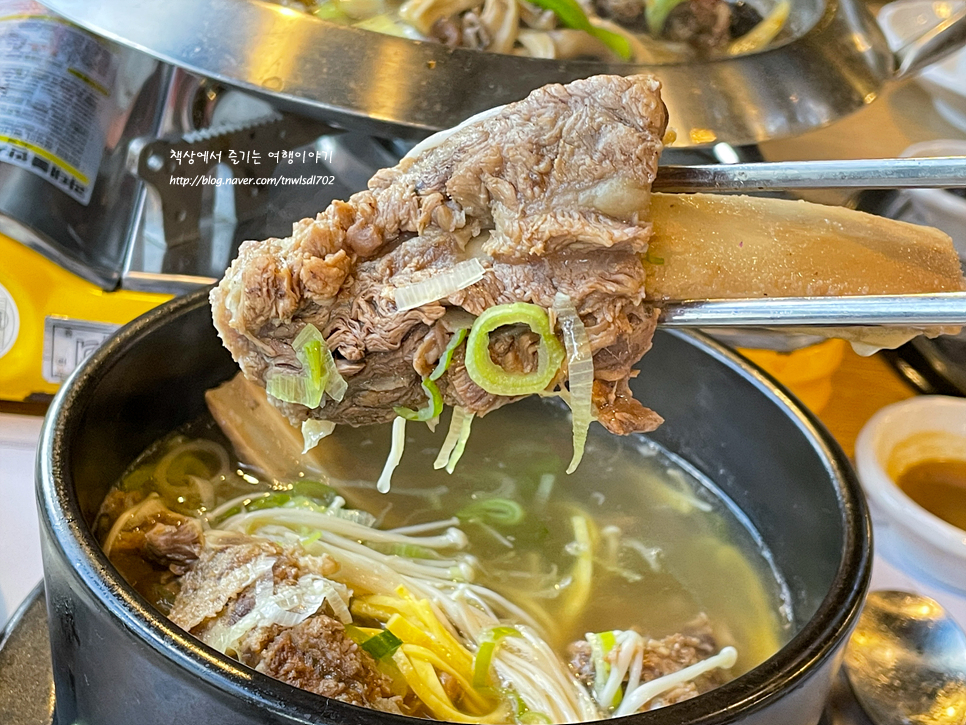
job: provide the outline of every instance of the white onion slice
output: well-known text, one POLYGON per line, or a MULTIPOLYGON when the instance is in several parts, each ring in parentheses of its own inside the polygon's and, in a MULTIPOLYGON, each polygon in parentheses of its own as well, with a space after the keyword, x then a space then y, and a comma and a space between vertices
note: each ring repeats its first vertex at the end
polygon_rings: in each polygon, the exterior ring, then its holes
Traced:
POLYGON ((485 274, 485 269, 478 259, 474 258, 457 263, 450 269, 436 272, 426 279, 396 288, 395 293, 396 308, 400 311, 409 310, 447 297, 481 280, 485 274))
POLYGON ((462 455, 471 431, 471 425, 475 416, 471 413, 467 413, 462 420, 457 440, 455 447, 451 454, 448 462, 446 466, 447 473, 452 474, 458 462, 462 455))
POLYGON ((377 482, 377 490, 381 493, 389 493, 391 482, 391 476, 401 459, 404 451, 405 443, 405 431, 406 419, 401 417, 397 417, 393 422, 392 429, 391 448, 383 470, 377 482))
POLYGON ((438 470, 447 466, 451 455, 458 441, 463 421, 466 415, 465 409, 458 407, 454 407, 450 424, 447 435, 436 459, 434 463, 434 469, 438 470))
POLYGON ((302 423, 301 430, 303 438, 304 447, 302 453, 307 453, 317 445, 320 440, 332 434, 336 428, 335 423, 329 421, 317 419, 308 419, 302 423))
POLYGON ((322 349, 322 358, 323 366, 327 375, 325 386, 325 392, 333 399, 338 402, 342 401, 348 386, 347 383, 341 375, 338 370, 331 352, 327 346, 323 344, 322 349))
POLYGON ((592 392, 594 377, 593 358, 588 336, 585 328, 570 297, 558 291, 554 300, 554 306, 562 331, 568 357, 569 391, 569 402, 572 412, 573 448, 573 457, 566 471, 569 475, 578 467, 583 455, 590 423, 593 419, 592 404, 592 392))

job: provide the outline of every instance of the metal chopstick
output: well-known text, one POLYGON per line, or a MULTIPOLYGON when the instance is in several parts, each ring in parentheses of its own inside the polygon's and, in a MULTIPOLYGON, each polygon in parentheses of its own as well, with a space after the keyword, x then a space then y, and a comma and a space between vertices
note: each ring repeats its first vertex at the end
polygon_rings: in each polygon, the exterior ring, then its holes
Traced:
POLYGON ((824 297, 772 297, 748 299, 719 299, 674 301, 657 304, 662 309, 658 325, 669 327, 807 327, 886 326, 909 327, 966 325, 966 292, 947 293, 824 297))
POLYGON ((864 188, 869 189, 966 187, 966 156, 928 158, 892 158, 888 159, 774 162, 683 166, 672 165, 660 167, 652 187, 654 191, 670 192, 717 191, 751 191, 829 188, 864 188))

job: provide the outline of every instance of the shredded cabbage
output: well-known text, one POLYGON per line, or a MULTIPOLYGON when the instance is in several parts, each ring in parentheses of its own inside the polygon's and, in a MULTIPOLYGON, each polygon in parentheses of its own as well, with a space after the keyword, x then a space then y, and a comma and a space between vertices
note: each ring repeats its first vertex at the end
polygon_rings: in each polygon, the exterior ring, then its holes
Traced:
POLYGON ((395 293, 396 308, 400 311, 409 310, 447 297, 481 280, 484 276, 486 271, 478 259, 473 258, 458 263, 449 269, 436 272, 431 276, 424 280, 396 288, 395 293))
POLYGON ((578 467, 583 455, 590 423, 593 418, 592 403, 592 393, 594 377, 593 359, 588 336, 585 328, 570 297, 558 292, 554 301, 554 308, 558 316, 567 350, 570 400, 569 402, 572 412, 573 457, 566 471, 569 475, 578 467))
POLYGON ((551 328, 546 311, 537 305, 519 302, 490 307, 477 318, 468 336, 465 363, 466 369, 471 379, 485 391, 495 395, 518 396, 541 392, 552 382, 564 358, 564 349, 551 328), (509 373, 491 359, 489 349, 489 334, 500 326, 524 324, 540 336, 537 370, 530 373, 509 373))
POLYGON ((330 421, 315 419, 308 419, 302 423, 301 429, 304 445, 303 454, 305 454, 317 445, 320 440, 332 434, 335 429, 335 423, 330 421))
POLYGON ((390 490, 391 478, 393 472, 398 465, 402 457, 405 445, 405 429, 406 419, 402 417, 397 417, 393 422, 392 429, 391 448, 383 470, 377 482, 377 490, 381 493, 386 493, 390 490))

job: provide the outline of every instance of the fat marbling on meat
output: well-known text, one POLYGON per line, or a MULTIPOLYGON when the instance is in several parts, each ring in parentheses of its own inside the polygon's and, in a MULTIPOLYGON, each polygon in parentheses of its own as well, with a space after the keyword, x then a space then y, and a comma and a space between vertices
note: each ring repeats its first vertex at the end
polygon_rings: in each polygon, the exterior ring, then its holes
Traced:
MULTIPOLYGON (((549 310, 558 291, 569 295, 586 327, 595 362, 594 402, 600 422, 616 433, 653 430, 662 419, 633 399, 627 386, 632 366, 650 347, 657 314, 645 301, 643 256, 652 232, 645 215, 668 120, 657 79, 645 74, 631 77, 599 76, 565 85, 551 85, 461 128, 438 144, 375 174, 366 190, 332 204, 315 218, 295 223, 291 237, 247 242, 211 296, 215 326, 246 376, 263 384, 272 371, 295 372, 301 367, 290 343, 309 322, 321 331, 349 388, 342 402, 327 399, 318 409, 278 402, 293 423, 312 417, 353 425, 387 422, 394 417, 393 406, 419 407, 425 401, 420 379, 433 367, 453 332, 448 311, 460 308, 476 316, 498 303, 530 302, 549 310), (486 270, 482 280, 444 299, 405 311, 396 310, 393 291, 475 256, 486 270)), ((514 399, 487 394, 468 378, 461 350, 438 384, 445 402, 481 415, 514 399)), ((491 337, 490 355, 508 369, 529 369, 535 361, 535 340, 524 330, 505 329, 491 337)), ((567 379, 563 368, 552 386, 567 379)))

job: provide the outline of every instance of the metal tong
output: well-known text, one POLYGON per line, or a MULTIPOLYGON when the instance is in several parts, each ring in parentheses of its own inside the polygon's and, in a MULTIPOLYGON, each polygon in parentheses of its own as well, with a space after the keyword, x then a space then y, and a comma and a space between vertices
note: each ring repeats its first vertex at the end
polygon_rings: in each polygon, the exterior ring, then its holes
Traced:
MULTIPOLYGON (((966 325, 966 293, 952 293, 795 298, 717 299, 667 302, 663 304, 659 324, 670 327, 794 327, 894 326, 903 327, 950 326, 966 325)), ((856 188, 869 189, 966 187, 966 156, 953 157, 749 163, 687 166, 661 166, 652 187, 654 191, 669 192, 715 191, 722 192, 830 188, 856 188)))
POLYGON ((966 325, 966 292, 944 293, 823 297, 805 297, 671 301, 661 305, 660 326, 671 327, 829 327, 874 326, 913 328, 966 325))
POLYGON ((832 188, 846 188, 877 189, 966 187, 966 156, 926 158, 895 158, 872 160, 843 160, 747 163, 680 166, 672 165, 659 167, 652 189, 657 192, 691 192, 704 191, 729 192, 832 188))

